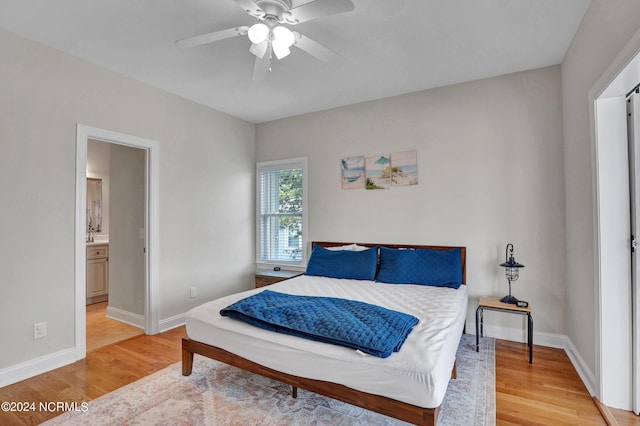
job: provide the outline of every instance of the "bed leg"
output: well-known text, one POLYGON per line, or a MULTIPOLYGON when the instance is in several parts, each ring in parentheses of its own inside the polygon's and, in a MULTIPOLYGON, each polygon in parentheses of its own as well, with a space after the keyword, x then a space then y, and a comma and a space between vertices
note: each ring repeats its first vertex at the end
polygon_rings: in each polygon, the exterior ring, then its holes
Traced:
POLYGON ((432 425, 436 426, 438 423, 438 419, 440 408, 441 407, 436 407, 433 412, 432 416, 425 420, 428 422, 426 424, 432 425))
POLYGON ((192 372, 193 365, 194 353, 188 350, 183 348, 182 351, 182 375, 185 376, 189 376, 192 372))
POLYGON ((296 386, 292 386, 292 398, 296 399, 298 395, 298 390, 296 386))
POLYGON ((454 361, 454 364, 451 377, 453 379, 457 379, 457 361, 454 361))

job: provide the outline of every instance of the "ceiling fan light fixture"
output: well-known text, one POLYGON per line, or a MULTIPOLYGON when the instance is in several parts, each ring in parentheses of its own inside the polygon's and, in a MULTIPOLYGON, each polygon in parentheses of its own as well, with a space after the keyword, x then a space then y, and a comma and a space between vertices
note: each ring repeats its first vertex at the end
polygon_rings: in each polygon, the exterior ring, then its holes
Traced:
POLYGON ((257 43, 253 43, 250 48, 249 51, 257 57, 261 59, 263 58, 268 48, 269 43, 267 39, 261 43, 255 44, 257 43))
POLYGON ((277 40, 273 40, 272 42, 272 46, 273 52, 278 60, 282 59, 289 55, 291 53, 289 47, 287 46, 283 43, 277 40))
POLYGON ((254 68, 254 81, 262 80, 266 73, 271 70, 272 56, 282 60, 291 53, 290 49, 293 45, 320 60, 333 62, 339 55, 318 43, 293 31, 284 25, 294 25, 314 19, 353 10, 354 6, 351 0, 234 0, 244 11, 257 20, 253 26, 240 26, 212 32, 176 41, 177 46, 194 47, 227 39, 234 37, 247 35, 251 42, 250 52, 257 57, 254 68))
POLYGON ((248 36, 251 42, 255 44, 259 44, 263 42, 268 38, 270 30, 266 24, 259 22, 250 27, 248 31, 248 36))
POLYGON ((293 32, 286 27, 279 25, 272 29, 274 41, 282 45, 288 49, 290 47, 294 44, 295 38, 293 32))

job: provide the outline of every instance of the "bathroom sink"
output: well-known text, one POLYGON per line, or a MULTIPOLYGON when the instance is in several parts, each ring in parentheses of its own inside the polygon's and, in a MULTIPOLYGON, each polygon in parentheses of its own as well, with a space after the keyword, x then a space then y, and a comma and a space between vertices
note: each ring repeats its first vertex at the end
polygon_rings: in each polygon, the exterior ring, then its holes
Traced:
POLYGON ((86 246, 91 246, 109 244, 109 240, 107 235, 94 235, 94 241, 92 242, 86 242, 86 246))
POLYGON ((99 240, 101 241, 88 242, 87 241, 86 246, 93 246, 100 245, 104 245, 110 243, 107 241, 103 241, 99 240))

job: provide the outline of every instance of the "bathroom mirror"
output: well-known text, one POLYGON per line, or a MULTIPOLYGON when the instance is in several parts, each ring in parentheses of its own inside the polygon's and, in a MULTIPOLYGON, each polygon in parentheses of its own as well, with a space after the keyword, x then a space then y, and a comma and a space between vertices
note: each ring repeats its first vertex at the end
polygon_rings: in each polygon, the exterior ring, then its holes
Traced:
POLYGON ((86 228, 88 236, 91 233, 98 233, 102 231, 102 179, 94 178, 87 178, 87 195, 86 199, 87 217, 87 226, 86 228))

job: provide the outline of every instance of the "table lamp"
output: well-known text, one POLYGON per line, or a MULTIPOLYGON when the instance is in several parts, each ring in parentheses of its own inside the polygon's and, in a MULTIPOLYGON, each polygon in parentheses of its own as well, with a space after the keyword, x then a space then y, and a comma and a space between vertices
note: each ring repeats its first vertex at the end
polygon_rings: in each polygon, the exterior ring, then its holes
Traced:
POLYGON ((511 295, 511 285, 512 281, 516 281, 519 276, 519 269, 525 266, 515 261, 514 256, 513 257, 514 249, 513 244, 508 243, 506 247, 505 254, 505 262, 499 265, 505 268, 505 275, 508 281, 509 287, 509 294, 501 299, 500 300, 501 302, 511 304, 516 304, 518 301, 518 299, 511 295))

